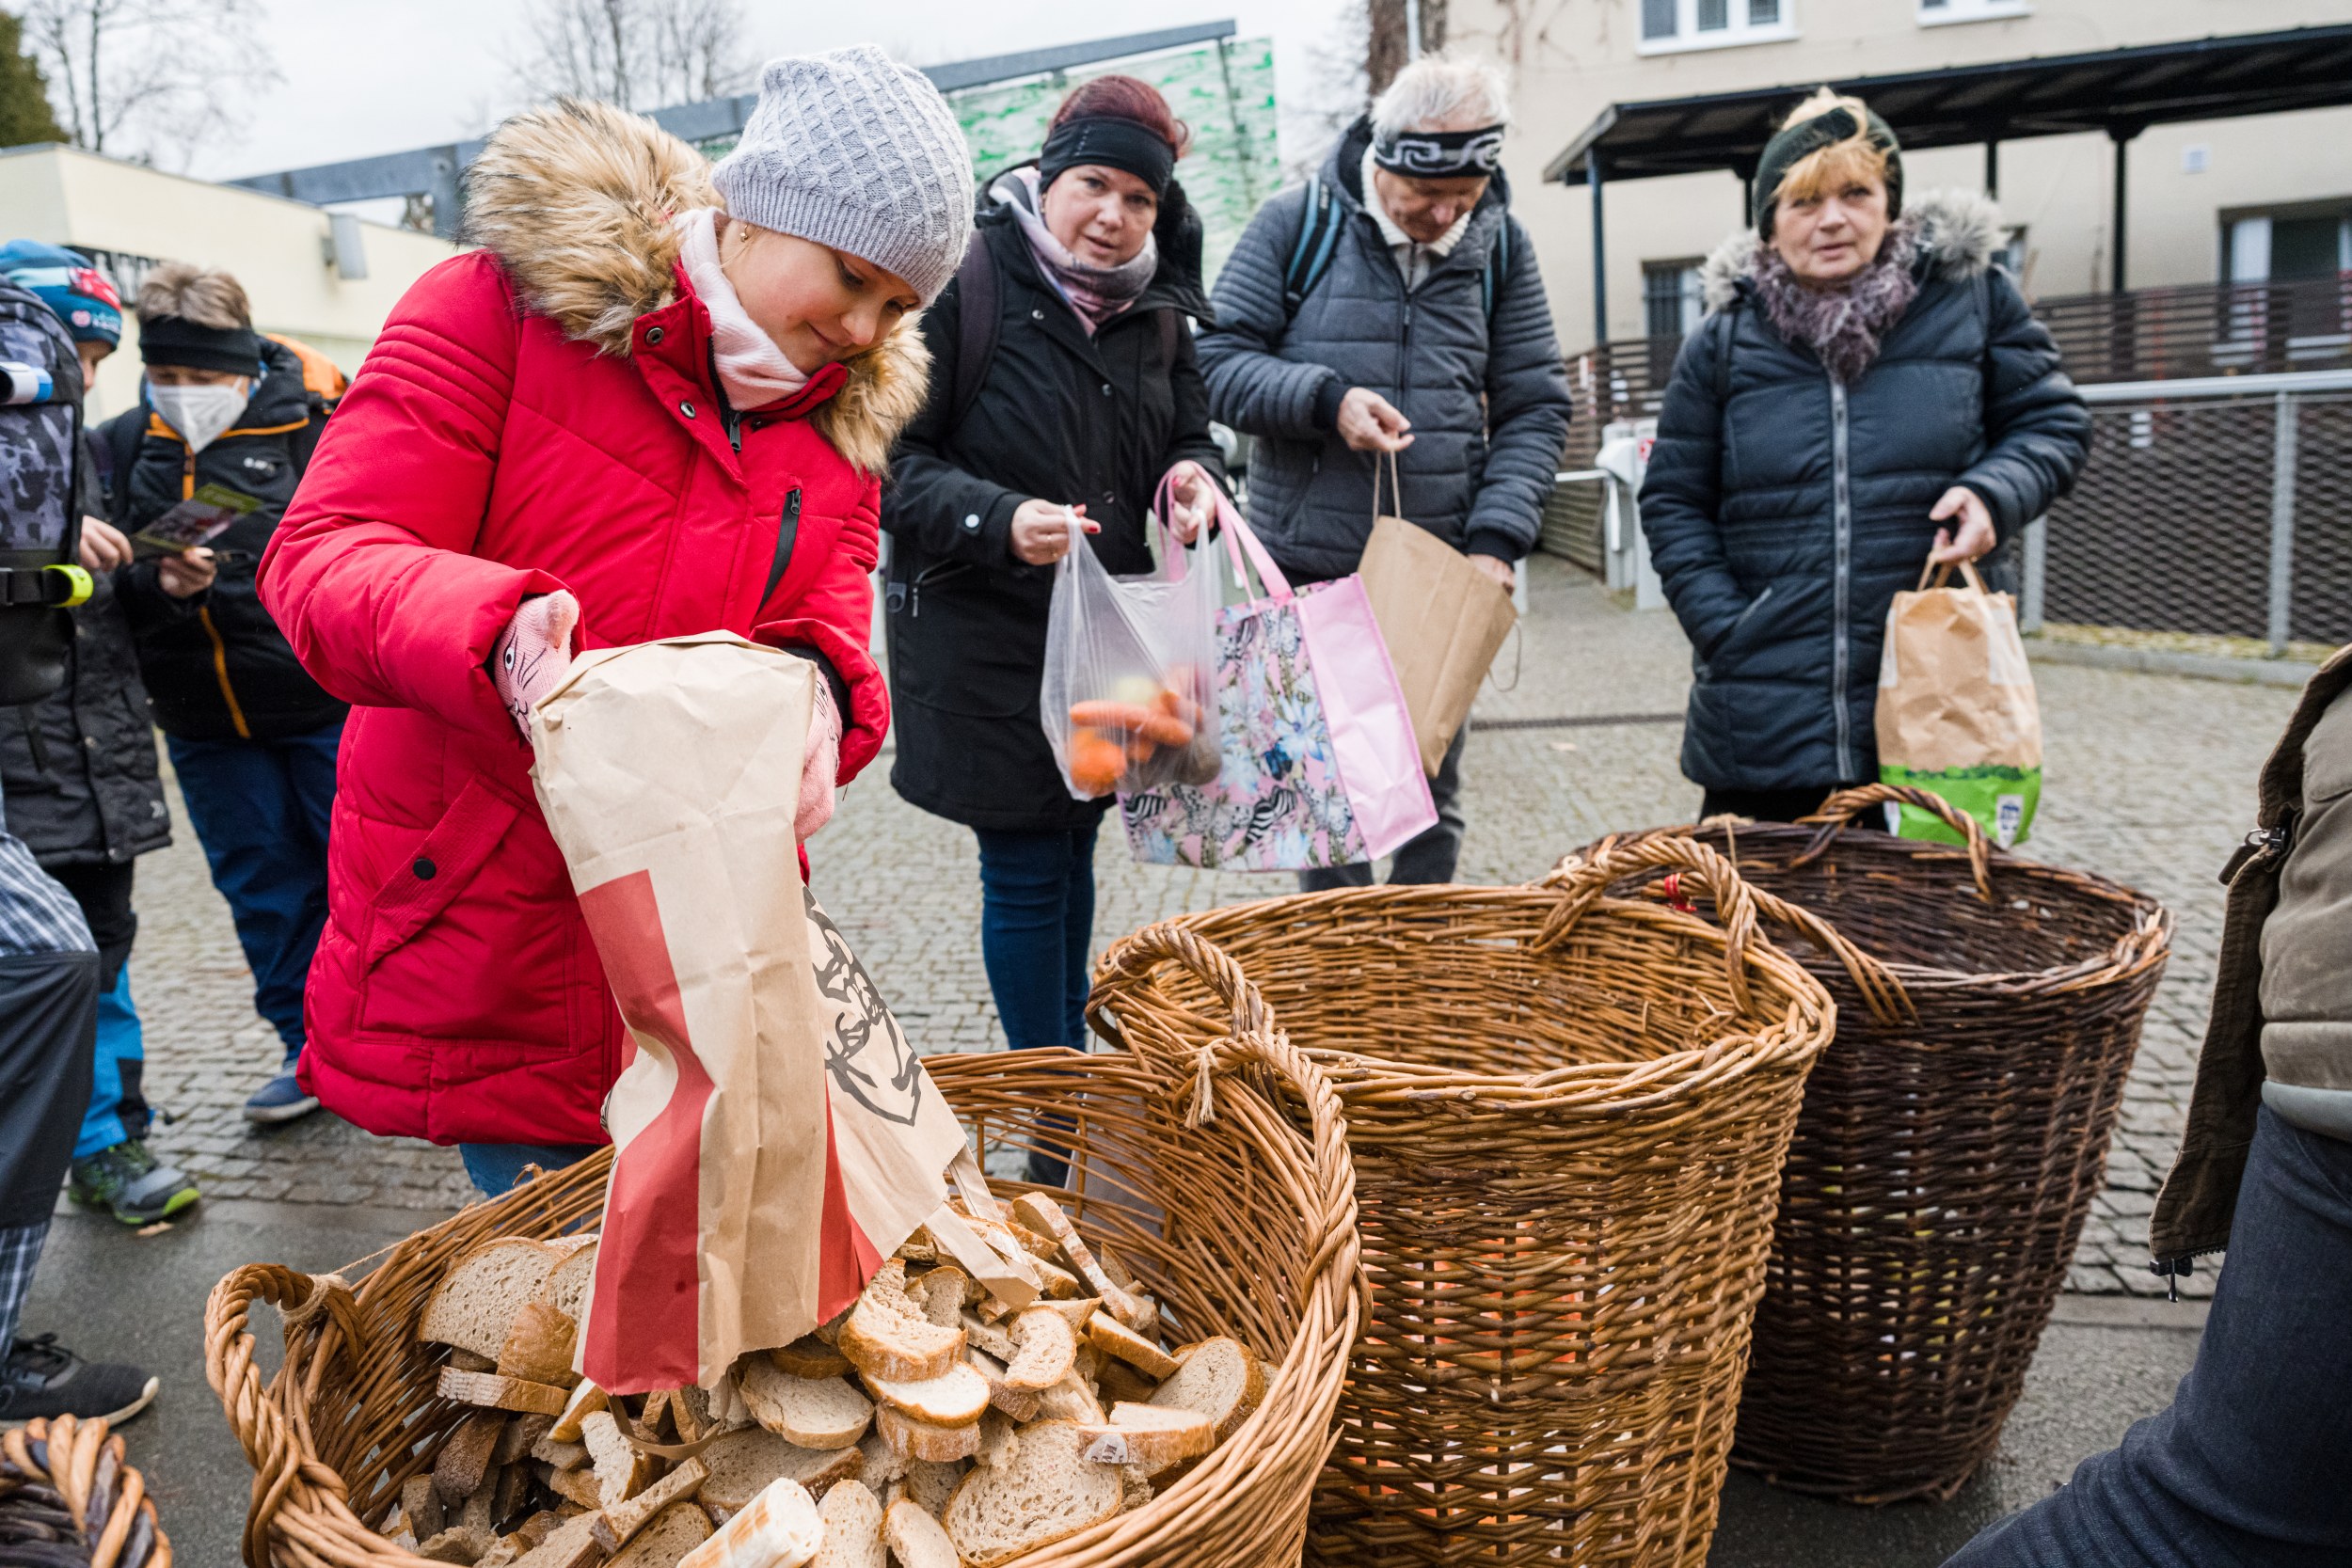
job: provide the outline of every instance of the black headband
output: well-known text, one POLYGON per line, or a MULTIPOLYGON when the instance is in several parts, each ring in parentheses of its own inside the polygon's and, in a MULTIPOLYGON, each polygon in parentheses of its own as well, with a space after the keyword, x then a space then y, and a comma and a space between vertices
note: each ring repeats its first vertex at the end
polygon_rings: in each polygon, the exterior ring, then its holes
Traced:
POLYGON ((1497 124, 1470 130, 1448 132, 1416 131, 1374 136, 1373 150, 1376 165, 1390 172, 1415 178, 1482 178, 1491 176, 1499 166, 1506 127, 1497 124))
POLYGON ((179 316, 159 315, 140 317, 139 343, 141 359, 144 364, 194 368, 244 375, 256 374, 261 357, 260 340, 249 328, 214 328, 179 316))
MULTIPOLYGON (((1863 128, 1850 110, 1841 105, 1785 127, 1772 137, 1760 157, 1755 182, 1754 222, 1760 235, 1769 238, 1781 185, 1792 166, 1814 152, 1854 137, 1863 128)), ((1891 127, 1874 112, 1867 113, 1868 138, 1885 153, 1889 220, 1900 216, 1903 182, 1899 143, 1891 127)))
POLYGON ((1041 186, 1049 185, 1063 171, 1076 166, 1092 165, 1120 169, 1146 182, 1156 197, 1164 196, 1176 162, 1176 151, 1158 133, 1136 121, 1120 118, 1075 118, 1055 128, 1045 139, 1039 162, 1041 186))

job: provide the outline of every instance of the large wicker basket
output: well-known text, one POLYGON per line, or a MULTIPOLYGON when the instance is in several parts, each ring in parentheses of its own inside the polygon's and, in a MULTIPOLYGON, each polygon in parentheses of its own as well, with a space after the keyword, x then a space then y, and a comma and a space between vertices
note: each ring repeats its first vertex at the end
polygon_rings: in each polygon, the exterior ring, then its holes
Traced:
MULTIPOLYGON (((1352 1171, 1337 1102, 1320 1072, 1279 1039, 1263 1031, 1220 1041, 1178 1071, 1131 1057, 1055 1051, 930 1058, 939 1088, 984 1140, 1055 1145, 1085 1174, 1085 1193, 1063 1196, 1083 1232, 1118 1249, 1184 1336, 1230 1334, 1278 1366, 1259 1410, 1207 1458, 1143 1507, 1019 1559, 1020 1568, 1079 1568, 1154 1561, 1231 1568, 1296 1561, 1312 1484, 1332 1443, 1333 1413, 1362 1308, 1352 1171)), ((434 1392, 444 1352, 413 1337, 423 1304, 449 1263, 482 1240, 503 1234, 551 1236, 597 1221, 611 1159, 609 1150, 412 1236, 379 1257, 357 1285, 268 1264, 241 1267, 217 1285, 207 1306, 207 1373, 256 1472, 244 1553, 252 1568, 431 1568, 375 1531, 406 1477, 428 1467, 463 1410, 434 1392), (257 1299, 285 1311, 285 1363, 266 1386, 256 1367, 247 1314, 257 1299)))
MULTIPOLYGON (((2101 878, 2036 863, 1990 847, 1974 821, 1927 792, 1874 785, 1836 795, 1810 826, 1714 823, 1678 831, 1734 858, 1770 917, 1824 920, 1851 947, 1832 955, 1825 930, 1788 944, 1839 1003, 1837 1038, 1813 1073, 1788 1160, 1733 1459, 1783 1487, 1862 1502, 1952 1495, 1993 1451, 2064 1280, 2090 1203, 2103 1185, 2106 1150, 2145 1015, 2169 953, 2170 915, 2151 899, 2101 878), (1933 811, 1967 838, 1965 849, 1839 825, 1890 800, 1933 811)), ((1606 840, 1581 854, 1622 854, 1622 842, 1606 840)))
POLYGON ((1731 867, 1699 846, 1633 846, 1561 889, 1391 888, 1293 896, 1182 918, 1139 933, 1104 955, 1089 1011, 1098 1027, 1144 1055, 1181 1062, 1232 1032, 1277 1024, 1326 1069, 1345 1104, 1374 1308, 1351 1367, 1337 1453, 1319 1482, 1307 1555, 1318 1563, 1698 1565, 1708 1555, 1785 1149, 1808 1069, 1834 1027, 1826 994, 1799 966, 1762 942, 1731 867), (1638 867, 1667 866, 1724 901, 1724 928, 1655 903, 1601 898, 1609 879, 1638 867))

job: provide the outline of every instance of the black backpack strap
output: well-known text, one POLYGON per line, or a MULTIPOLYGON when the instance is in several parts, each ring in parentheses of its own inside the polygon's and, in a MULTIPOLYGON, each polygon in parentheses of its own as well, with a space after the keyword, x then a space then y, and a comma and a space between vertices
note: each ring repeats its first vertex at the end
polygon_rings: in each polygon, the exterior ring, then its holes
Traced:
POLYGON ((958 348, 952 384, 948 428, 951 432, 960 427, 977 400, 994 356, 999 329, 998 278, 984 231, 976 230, 956 275, 959 312, 958 348))
POLYGON ((106 445, 110 461, 107 472, 102 476, 110 523, 119 531, 129 532, 130 478, 144 434, 146 405, 142 403, 112 420, 105 428, 106 445))
POLYGON ((1342 227, 1332 192, 1318 174, 1311 177, 1306 190, 1301 226, 1284 273, 1283 306, 1285 323, 1294 319, 1304 301, 1328 270, 1342 227))
POLYGON ((1507 211, 1499 224, 1481 271, 1482 303, 1490 341, 1504 286, 1508 280, 1511 262, 1511 221, 1507 211))
POLYGON ((1183 312, 1172 306, 1159 309, 1158 332, 1162 364, 1171 369, 1176 365, 1184 318, 1183 312))
POLYGON ((1739 313, 1744 303, 1743 296, 1735 292, 1732 299, 1722 313, 1725 325, 1718 329, 1722 336, 1715 366, 1715 390, 1719 409, 1727 405, 1731 390, 1731 363, 1733 347, 1736 342, 1739 313))

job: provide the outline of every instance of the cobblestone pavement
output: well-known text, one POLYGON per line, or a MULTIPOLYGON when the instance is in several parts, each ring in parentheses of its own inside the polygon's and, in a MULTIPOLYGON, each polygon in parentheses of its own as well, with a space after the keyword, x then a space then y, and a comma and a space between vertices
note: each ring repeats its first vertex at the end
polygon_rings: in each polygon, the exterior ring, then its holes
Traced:
MULTIPOLYGON (((2158 1290, 2139 1246, 2145 1213, 2178 1138, 2214 967, 2222 898, 2213 874, 2251 818, 2253 777, 2294 702, 2291 691, 2088 668, 2038 666, 2047 740, 2046 792, 2032 854, 2114 877, 2165 898, 2180 921, 2175 954, 2152 1014, 2100 1197, 2070 1283, 2078 1291, 2148 1293, 2158 1290)), ((1480 715, 1500 720, 1576 719, 1574 725, 1474 733, 1465 760, 1465 881, 1519 881, 1541 875, 1562 852, 1608 832, 1689 819, 1698 800, 1677 768, 1688 651, 1670 615, 1629 613, 1578 572, 1539 558, 1522 649, 1505 648, 1500 665, 1519 670, 1515 689, 1486 693, 1480 715)), ((151 1097, 180 1116, 157 1139, 215 1195, 449 1211, 470 1193, 453 1152, 408 1141, 374 1139, 324 1115, 277 1132, 248 1132, 237 1106, 276 1065, 275 1041, 250 1012, 249 980, 183 814, 176 847, 142 862, 134 989, 148 1023, 151 1097)), ((817 889, 924 1050, 974 1052, 1001 1044, 977 943, 979 895, 973 835, 905 805, 887 786, 887 757, 845 796, 840 816, 812 847, 817 889)), ((1287 879, 1136 866, 1110 821, 1098 854, 1098 944, 1159 917, 1287 891, 1287 879)), ((2208 1293, 2209 1270, 2190 1283, 2208 1293)))

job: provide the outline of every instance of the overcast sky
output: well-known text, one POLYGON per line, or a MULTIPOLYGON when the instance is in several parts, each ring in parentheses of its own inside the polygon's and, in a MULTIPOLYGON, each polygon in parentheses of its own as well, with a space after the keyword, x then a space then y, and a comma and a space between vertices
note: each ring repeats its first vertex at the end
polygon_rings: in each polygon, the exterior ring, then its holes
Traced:
MULTIPOLYGON (((246 131, 200 153, 188 171, 207 178, 226 178, 389 152, 477 135, 516 102, 509 62, 519 55, 530 8, 526 0, 262 0, 271 18, 266 37, 285 81, 256 95, 246 131)), ((751 43, 762 57, 873 40, 917 64, 930 64, 1200 22, 1233 18, 1245 36, 1276 39, 1279 97, 1287 104, 1306 95, 1315 68, 1310 50, 1329 48, 1346 0, 867 0, 815 5, 806 0, 747 0, 751 43)))

